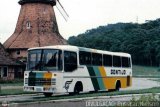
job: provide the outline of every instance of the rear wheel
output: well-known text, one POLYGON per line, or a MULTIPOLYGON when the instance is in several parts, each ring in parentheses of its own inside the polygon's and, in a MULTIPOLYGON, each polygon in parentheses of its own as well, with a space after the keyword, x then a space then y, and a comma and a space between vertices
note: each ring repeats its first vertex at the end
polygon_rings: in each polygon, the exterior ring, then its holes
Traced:
POLYGON ((53 94, 54 93, 43 93, 45 97, 51 97, 53 94))
POLYGON ((119 80, 118 80, 116 84, 115 90, 118 91, 120 90, 121 86, 121 84, 119 80))

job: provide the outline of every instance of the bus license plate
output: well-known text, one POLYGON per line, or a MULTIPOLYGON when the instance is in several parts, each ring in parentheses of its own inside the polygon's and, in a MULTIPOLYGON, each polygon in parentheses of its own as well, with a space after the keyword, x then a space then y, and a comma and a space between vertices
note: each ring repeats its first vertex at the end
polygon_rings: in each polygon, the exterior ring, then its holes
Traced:
POLYGON ((38 92, 42 92, 42 88, 36 88, 37 93, 38 92))

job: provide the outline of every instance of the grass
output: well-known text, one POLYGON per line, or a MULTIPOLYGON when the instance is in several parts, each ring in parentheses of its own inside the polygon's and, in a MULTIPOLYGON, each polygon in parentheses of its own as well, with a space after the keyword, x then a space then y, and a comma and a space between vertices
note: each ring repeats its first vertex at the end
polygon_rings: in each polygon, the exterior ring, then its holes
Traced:
POLYGON ((126 107, 133 107, 137 106, 138 107, 143 107, 141 106, 146 107, 154 107, 152 106, 157 107, 159 107, 160 105, 159 100, 160 102, 160 98, 159 94, 158 96, 155 94, 151 94, 153 95, 142 95, 140 98, 136 99, 134 95, 131 100, 128 102, 123 103, 123 105, 114 105, 117 107, 123 107, 121 106, 126 107))
POLYGON ((90 97, 105 96, 111 96, 120 95, 135 94, 151 93, 160 93, 160 87, 156 87, 148 89, 136 90, 127 91, 111 92, 107 92, 91 93, 87 93, 76 95, 71 96, 67 95, 61 95, 50 97, 38 97, 40 96, 34 97, 34 98, 30 100, 20 101, 14 101, 11 103, 18 103, 33 102, 47 101, 52 100, 67 99, 82 98, 86 97, 90 97))
POLYGON ((155 77, 160 78, 160 68, 159 67, 155 67, 143 66, 133 65, 133 77, 141 77, 154 78, 155 77))
POLYGON ((31 94, 31 92, 24 92, 23 89, 4 89, 6 90, 1 90, 0 92, 0 96, 10 95, 14 95, 27 94, 31 94))
POLYGON ((6 80, 0 80, 0 86, 23 86, 23 79, 17 79, 13 80, 4 81, 6 80))

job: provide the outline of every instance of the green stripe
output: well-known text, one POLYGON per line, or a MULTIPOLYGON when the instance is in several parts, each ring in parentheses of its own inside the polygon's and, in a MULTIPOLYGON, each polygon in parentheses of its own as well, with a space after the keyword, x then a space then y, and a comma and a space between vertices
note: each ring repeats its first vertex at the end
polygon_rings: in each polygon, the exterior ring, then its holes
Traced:
POLYGON ((90 76, 94 76, 94 77, 91 77, 91 80, 95 90, 100 90, 100 87, 99 87, 97 78, 95 76, 96 76, 96 75, 92 67, 87 67, 87 68, 89 72, 90 76))
POLYGON ((36 73, 32 72, 30 72, 29 75, 28 82, 29 80, 28 85, 31 86, 35 86, 36 73))
MULTIPOLYGON (((100 90, 104 90, 105 88, 105 86, 104 86, 102 78, 97 78, 99 87, 100 87, 100 90)), ((96 75, 96 76, 101 77, 100 70, 99 72, 98 66, 94 66, 93 68, 96 75)))

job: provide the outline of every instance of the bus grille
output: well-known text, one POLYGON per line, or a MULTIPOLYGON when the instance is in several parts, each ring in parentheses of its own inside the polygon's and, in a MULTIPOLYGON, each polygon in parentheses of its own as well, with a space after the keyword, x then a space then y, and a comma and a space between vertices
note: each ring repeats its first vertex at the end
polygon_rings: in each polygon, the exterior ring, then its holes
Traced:
POLYGON ((48 85, 46 86, 51 85, 56 85, 56 80, 55 79, 51 79, 39 78, 29 78, 28 81, 28 85, 31 86, 43 86, 48 85))

